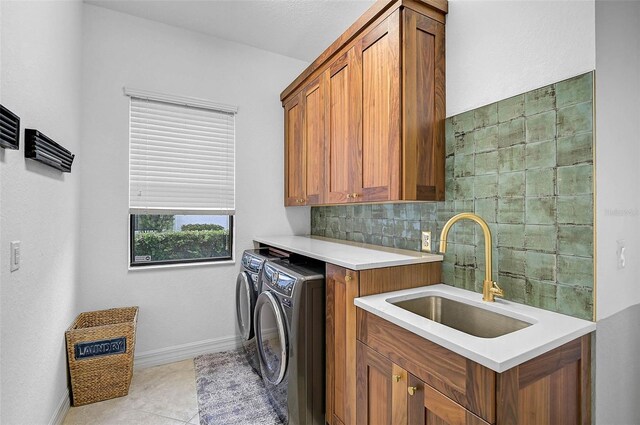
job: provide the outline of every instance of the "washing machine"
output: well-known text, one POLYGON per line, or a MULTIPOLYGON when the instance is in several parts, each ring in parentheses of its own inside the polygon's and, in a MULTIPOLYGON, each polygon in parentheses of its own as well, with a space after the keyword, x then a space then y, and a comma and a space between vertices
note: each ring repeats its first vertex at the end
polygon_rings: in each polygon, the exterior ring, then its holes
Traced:
POLYGON ((282 258, 271 253, 268 248, 245 250, 242 255, 241 266, 236 282, 236 308, 237 324, 247 358, 248 362, 259 375, 260 369, 257 355, 256 344, 254 334, 254 310, 256 301, 260 291, 260 284, 259 277, 266 261, 282 258))
POLYGON ((261 292, 256 302, 254 323, 258 356, 262 375, 269 399, 280 419, 285 424, 300 425, 324 425, 325 321, 325 294, 324 267, 308 264, 295 264, 282 260, 266 262, 261 277, 261 292))

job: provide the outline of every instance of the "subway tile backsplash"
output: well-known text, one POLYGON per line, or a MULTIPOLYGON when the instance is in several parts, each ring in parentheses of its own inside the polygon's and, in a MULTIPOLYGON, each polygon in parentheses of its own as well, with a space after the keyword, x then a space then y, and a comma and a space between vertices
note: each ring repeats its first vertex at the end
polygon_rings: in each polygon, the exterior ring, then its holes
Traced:
MULTIPOLYGON (((593 73, 588 73, 451 117, 446 119, 446 193, 444 202, 353 205, 312 208, 311 221, 312 234, 321 236, 419 251, 421 231, 432 231, 432 248, 437 249, 440 231, 447 220, 459 212, 474 212, 486 220, 492 232, 494 252, 493 277, 505 291, 507 299, 590 320, 593 314, 593 227, 594 223, 593 184, 593 73)), ((443 283, 481 292, 484 273, 483 235, 478 225, 465 221, 456 223, 449 236, 449 244, 443 265, 443 283)))

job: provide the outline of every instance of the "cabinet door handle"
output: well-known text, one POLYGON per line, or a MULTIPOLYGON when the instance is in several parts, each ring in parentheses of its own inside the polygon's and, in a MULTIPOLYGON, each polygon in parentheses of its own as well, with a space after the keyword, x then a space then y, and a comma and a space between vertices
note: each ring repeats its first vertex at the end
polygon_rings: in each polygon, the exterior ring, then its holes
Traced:
POLYGON ((352 280, 352 277, 350 275, 346 275, 345 277, 345 281, 347 281, 347 282, 352 280))
POLYGON ((354 193, 350 196, 355 199, 356 198, 357 198, 361 195, 357 193, 354 193))
POLYGON ((392 377, 395 382, 400 382, 401 378, 401 375, 394 374, 392 377))
POLYGON ((408 388, 408 392, 411 396, 415 395, 416 391, 417 391, 417 387, 413 386, 409 386, 408 388))
POLYGON ((347 194, 346 197, 348 199, 350 199, 352 196, 352 194, 347 194))

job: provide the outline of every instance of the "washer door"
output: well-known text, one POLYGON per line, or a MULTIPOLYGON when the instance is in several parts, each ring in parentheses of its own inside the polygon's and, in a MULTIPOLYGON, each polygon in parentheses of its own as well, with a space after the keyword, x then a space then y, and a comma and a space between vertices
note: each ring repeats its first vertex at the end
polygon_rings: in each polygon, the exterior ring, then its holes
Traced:
POLYGON ((237 277, 236 286, 236 306, 237 324, 241 335, 244 341, 247 341, 254 337, 253 321, 255 298, 253 287, 249 274, 245 272, 241 272, 237 277))
POLYGON ((257 300, 255 310, 255 331, 257 342, 258 354, 262 375, 269 382, 276 385, 283 381, 287 367, 288 357, 288 337, 284 314, 280 305, 276 298, 271 292, 267 291, 260 294, 257 300))

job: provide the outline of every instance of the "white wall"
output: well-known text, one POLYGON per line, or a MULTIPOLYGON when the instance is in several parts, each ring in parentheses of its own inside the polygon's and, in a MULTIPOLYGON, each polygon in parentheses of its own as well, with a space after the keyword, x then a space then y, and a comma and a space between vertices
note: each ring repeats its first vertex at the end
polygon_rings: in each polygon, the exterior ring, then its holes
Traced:
POLYGON ((2 230, 0 246, 1 270, 1 376, 2 424, 47 424, 66 393, 67 385, 64 332, 75 316, 77 287, 78 196, 82 155, 79 148, 81 44, 82 34, 82 4, 78 2, 22 2, 2 1, 0 102, 20 116, 22 128, 37 128, 79 156, 71 174, 65 174, 36 162, 24 159, 24 138, 20 139, 20 151, 0 149, 1 211, 0 226, 2 230), (22 240, 22 264, 20 270, 10 273, 8 265, 9 241, 22 240))
POLYGON ((638 138, 640 134, 640 47, 640 1, 597 1, 596 6, 597 64, 596 85, 596 135, 597 227, 598 231, 597 250, 598 265, 597 276, 597 314, 599 319, 603 319, 632 305, 640 303, 640 183, 640 144, 638 138), (623 269, 617 269, 617 240, 624 240, 627 248, 627 266, 623 269))
POLYGON ((597 306, 598 328, 596 335, 596 422, 611 424, 640 423, 640 364, 637 357, 640 341, 637 326, 640 319, 640 214, 640 146, 638 138, 640 132, 640 1, 596 1, 596 136, 597 230, 597 306), (624 240, 627 248, 625 269, 617 268, 617 240, 624 240))
MULTIPOLYGON (((1 82, 2 70, 2 31, 0 26, 0 102, 2 104, 2 86, 1 82)), ((0 357, 2 352, 2 342, 1 334, 2 324, 2 303, 0 298, 0 357)), ((5 267, 4 262, 2 256, 2 252, 0 249, 0 271, 5 267)), ((2 400, 1 387, 0 390, 0 421, 2 417, 2 400)), ((4 162, 4 153, 0 153, 0 167, 4 168, 3 164, 4 162)), ((4 240, 2 237, 2 227, 0 222, 0 244, 4 244, 4 240)), ((1 26, 2 20, 2 3, 0 0, 0 24, 1 26)), ((2 210, 2 197, 0 192, 0 217, 2 210)), ((2 173, 0 170, 0 188, 2 185, 2 173)), ((2 382, 2 369, 0 366, 0 382, 2 382)), ((0 285, 0 294, 2 290, 0 285)), ((0 284, 2 281, 0 277, 0 284)))
POLYGON ((577 75, 595 69, 594 0, 568 1, 564 0, 548 1, 529 0, 509 1, 450 0, 446 24, 447 96, 447 117, 577 75))
MULTIPOLYGON (((0 26, 0 102, 2 104, 2 86, 1 82, 2 72, 2 31, 0 26)), ((2 322, 2 303, 0 297, 0 358, 2 351, 2 340, 1 336, 2 322)), ((0 270, 3 270, 4 266, 5 266, 2 255, 2 251, 0 249, 0 270)), ((0 390, 0 422, 2 417, 2 398, 1 387, 0 390)), ((2 226, 0 221, 0 246, 5 243, 2 237, 2 226)), ((4 162, 4 153, 0 153, 0 167, 4 168, 3 164, 4 162)), ((1 26, 2 20, 2 3, 0 0, 0 24, 1 26)), ((2 210, 2 197, 0 192, 0 217, 2 210)), ((0 191, 2 184, 2 173, 0 169, 0 191)), ((2 369, 0 365, 0 382, 2 382, 2 369)), ((2 290, 1 285, 2 280, 0 274, 0 295, 2 290)))
POLYGON ((81 194, 81 235, 80 248, 81 308, 86 310, 129 305, 140 305, 136 353, 140 355, 181 345, 235 336, 234 293, 239 264, 128 271, 128 98, 123 95, 123 86, 186 96, 194 96, 240 107, 236 122, 237 160, 237 202, 235 256, 239 257, 244 249, 253 247, 252 236, 274 234, 308 233, 310 224, 309 208, 284 209, 283 203, 283 112, 279 100, 279 92, 305 68, 306 63, 257 49, 89 5, 84 6, 83 80, 83 150, 81 194))

